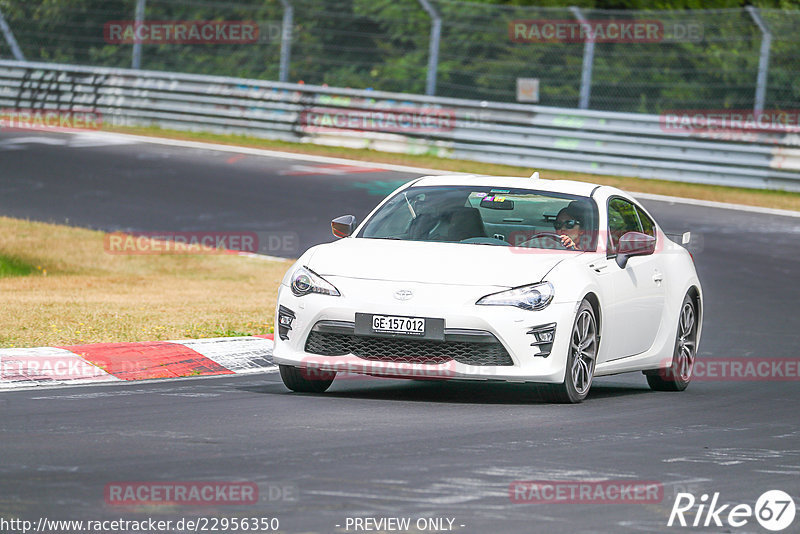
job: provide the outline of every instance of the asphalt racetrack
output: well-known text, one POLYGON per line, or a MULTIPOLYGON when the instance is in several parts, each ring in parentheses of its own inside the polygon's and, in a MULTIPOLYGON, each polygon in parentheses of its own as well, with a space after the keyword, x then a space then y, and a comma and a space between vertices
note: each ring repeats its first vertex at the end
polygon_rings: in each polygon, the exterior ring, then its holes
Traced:
MULTIPOLYGON (((278 517, 281 532, 356 532, 348 517, 397 517, 453 519, 451 530, 466 533, 517 532, 767 532, 751 517, 743 528, 666 526, 677 493, 719 495, 719 504, 754 504, 762 492, 777 489, 800 497, 800 388, 797 380, 695 380, 684 393, 652 393, 641 373, 598 378, 586 402, 575 406, 543 404, 531 386, 399 381, 386 379, 339 380, 325 395, 289 394, 276 373, 117 385, 0 392, 0 517, 60 519, 278 517), (106 485, 122 481, 251 481, 260 487, 259 503, 240 506, 109 506, 103 497, 106 485), (649 503, 518 503, 509 498, 509 486, 515 481, 577 480, 654 480, 663 487, 663 500, 649 503)), ((365 163, 355 167, 116 140, 105 136, 15 132, 0 134, 0 214, 108 230, 181 231, 201 230, 270 232, 293 237, 260 252, 293 258, 313 244, 331 240, 329 220, 349 212, 361 219, 387 192, 416 174, 380 170, 365 163)), ((705 323, 699 358, 784 358, 797 362, 800 338, 800 218, 649 201, 643 202, 667 231, 691 230, 702 239, 694 255, 705 294, 705 323)), ((785 532, 800 532, 800 516, 785 532)), ((410 530, 441 533, 445 528, 410 530)), ((264 318, 273 314, 265 302, 264 318)))

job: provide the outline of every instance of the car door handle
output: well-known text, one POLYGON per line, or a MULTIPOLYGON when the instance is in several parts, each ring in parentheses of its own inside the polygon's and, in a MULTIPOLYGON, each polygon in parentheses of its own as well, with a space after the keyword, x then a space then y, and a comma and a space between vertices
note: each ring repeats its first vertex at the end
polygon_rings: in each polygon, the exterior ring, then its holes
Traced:
POLYGON ((659 272, 656 272, 653 276, 652 278, 654 282, 659 283, 661 283, 663 280, 663 274, 659 272))
POLYGON ((597 272, 599 273, 600 272, 608 266, 607 264, 592 264, 588 266, 593 269, 597 272))

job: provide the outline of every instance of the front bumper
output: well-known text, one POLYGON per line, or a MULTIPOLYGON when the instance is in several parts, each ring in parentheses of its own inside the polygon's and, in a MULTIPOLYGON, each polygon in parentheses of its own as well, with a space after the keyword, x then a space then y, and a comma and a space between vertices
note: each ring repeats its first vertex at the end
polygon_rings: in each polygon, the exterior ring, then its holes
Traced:
POLYGON ((325 276, 342 294, 338 297, 314 294, 297 297, 285 286, 280 286, 277 309, 286 317, 287 311, 294 315, 289 328, 280 328, 280 318, 276 310, 276 332, 273 359, 278 364, 289 365, 313 371, 332 371, 393 377, 414 378, 489 380, 516 382, 561 383, 564 379, 569 338, 577 307, 575 302, 554 302, 542 311, 529 311, 507 306, 479 306, 474 303, 483 296, 503 289, 495 286, 452 286, 402 282, 352 280, 340 277, 325 276), (472 334, 474 342, 490 342, 491 336, 504 347, 511 360, 504 365, 471 364, 469 360, 446 359, 436 363, 414 363, 398 358, 366 358, 350 354, 331 356, 307 352, 306 343, 311 333, 338 327, 345 334, 354 322, 356 312, 389 315, 440 318, 445 319, 445 341, 469 341, 472 334), (555 333, 551 347, 543 345, 533 330, 555 323, 555 333), (406 301, 395 300, 394 293, 399 289, 411 291, 414 297, 406 301), (550 351, 546 357, 542 355, 548 347, 550 351))

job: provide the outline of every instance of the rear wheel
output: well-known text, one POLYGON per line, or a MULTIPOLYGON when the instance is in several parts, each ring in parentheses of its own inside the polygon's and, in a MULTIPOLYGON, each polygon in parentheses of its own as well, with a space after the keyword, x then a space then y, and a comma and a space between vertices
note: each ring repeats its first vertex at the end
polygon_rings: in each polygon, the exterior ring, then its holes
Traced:
POLYGON ((696 357, 697 341, 697 316, 696 309, 693 299, 687 294, 683 302, 679 318, 675 344, 672 361, 670 367, 653 371, 646 372, 648 384, 654 391, 683 391, 688 387, 692 374, 696 357))
POLYGON ((301 369, 296 367, 285 365, 279 365, 279 369, 282 380, 286 387, 295 392, 310 393, 322 393, 328 389, 336 376, 336 372, 330 371, 321 371, 313 369, 301 369))
POLYGON ((565 403, 578 403, 583 401, 587 396, 592 383, 598 347, 597 323, 594 311, 588 301, 584 300, 579 307, 571 333, 569 350, 564 381, 560 384, 549 384, 544 391, 546 399, 552 402, 565 403))

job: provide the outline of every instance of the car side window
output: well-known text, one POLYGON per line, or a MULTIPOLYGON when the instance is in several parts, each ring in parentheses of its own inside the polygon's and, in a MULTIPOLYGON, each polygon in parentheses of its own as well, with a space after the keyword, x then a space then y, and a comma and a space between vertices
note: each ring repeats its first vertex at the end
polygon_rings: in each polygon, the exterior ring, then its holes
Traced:
POLYGON ((609 202, 608 209, 608 227, 609 249, 609 253, 616 253, 620 238, 626 233, 630 231, 642 232, 642 228, 639 221, 635 206, 631 203, 621 198, 614 198, 609 202))
POLYGON ((638 206, 636 206, 636 210, 638 214, 642 227, 642 232, 650 236, 655 237, 655 224, 651 218, 638 206))

